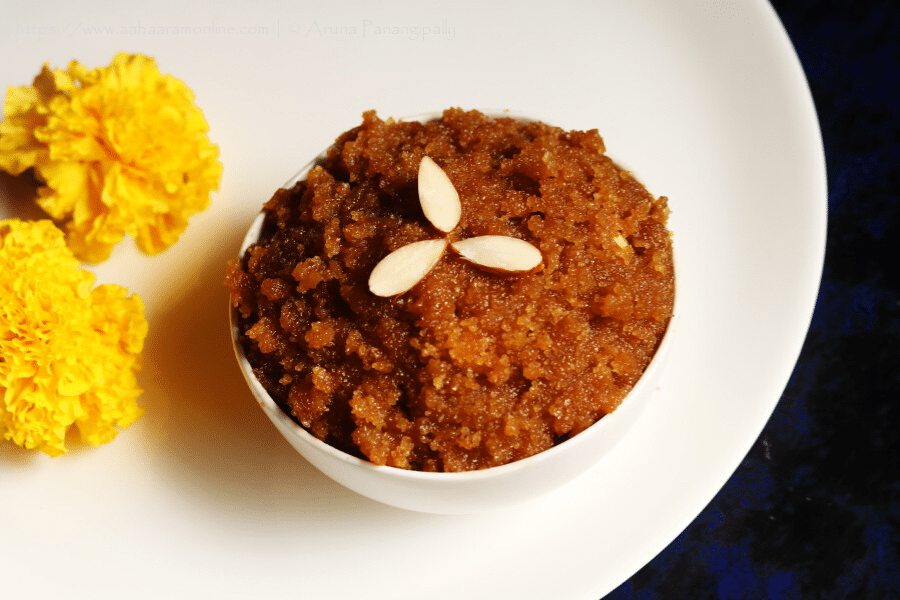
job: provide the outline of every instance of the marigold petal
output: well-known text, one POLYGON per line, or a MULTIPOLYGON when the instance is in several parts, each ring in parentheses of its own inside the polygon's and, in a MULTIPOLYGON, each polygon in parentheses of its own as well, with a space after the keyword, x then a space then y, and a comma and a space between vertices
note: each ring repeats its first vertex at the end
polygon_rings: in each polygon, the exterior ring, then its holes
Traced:
POLYGON ((85 442, 96 445, 112 440, 120 430, 134 422, 145 410, 136 403, 142 391, 136 380, 141 366, 141 352, 148 328, 140 298, 115 285, 106 284, 94 287, 95 275, 83 269, 65 243, 62 232, 49 221, 24 222, 16 220, 0 221, 0 400, 0 430, 5 438, 26 448, 38 449, 51 456, 64 455, 66 431, 75 427, 85 442))
POLYGON ((47 150, 34 136, 34 130, 44 124, 45 119, 35 110, 40 98, 38 92, 34 87, 11 87, 7 91, 4 107, 5 120, 0 125, 0 168, 12 174, 17 175, 34 166, 42 154, 46 154, 47 150))
POLYGON ((143 55, 119 53, 109 66, 90 70, 73 60, 66 71, 45 67, 30 87, 8 89, 6 118, 0 125, 0 168, 16 174, 32 166, 45 187, 40 190, 38 203, 56 220, 64 224, 69 245, 78 258, 91 262, 103 261, 126 233, 134 237, 140 250, 153 255, 173 245, 187 226, 189 216, 208 208, 211 192, 217 191, 222 172, 217 147, 208 140, 209 127, 190 90, 181 80, 160 73, 154 60, 143 55))

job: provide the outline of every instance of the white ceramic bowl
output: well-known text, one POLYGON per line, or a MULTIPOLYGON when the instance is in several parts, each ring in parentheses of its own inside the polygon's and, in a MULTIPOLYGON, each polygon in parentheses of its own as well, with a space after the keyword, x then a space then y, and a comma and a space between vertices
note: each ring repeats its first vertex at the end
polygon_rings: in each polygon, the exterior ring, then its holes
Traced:
MULTIPOLYGON (((240 334, 236 309, 231 308, 231 325, 234 350, 241 370, 253 394, 265 413, 291 445, 308 461, 333 480, 358 493, 380 502, 400 508, 427 513, 460 514, 477 512, 515 504, 540 496, 565 484, 595 465, 626 435, 654 394, 672 344, 677 321, 677 309, 654 357, 637 383, 618 408, 581 433, 539 454, 505 465, 477 471, 454 473, 429 473, 376 465, 336 449, 313 436, 283 411, 256 378, 239 342, 240 334)), ((261 212, 253 222, 240 248, 239 256, 243 256, 247 248, 258 239, 266 215, 261 212)), ((319 157, 316 157, 283 187, 289 188, 303 178, 319 157)), ((407 120, 427 120, 441 115, 427 114, 407 120)), ((497 116, 502 113, 483 111, 497 116)))

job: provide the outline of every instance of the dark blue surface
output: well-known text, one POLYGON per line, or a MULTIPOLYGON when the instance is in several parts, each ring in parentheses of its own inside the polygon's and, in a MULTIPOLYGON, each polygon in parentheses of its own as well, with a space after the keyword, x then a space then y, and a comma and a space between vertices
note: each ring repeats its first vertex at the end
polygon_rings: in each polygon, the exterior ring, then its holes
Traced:
POLYGON ((808 77, 822 129, 828 172, 829 229, 823 280, 811 327, 796 369, 768 425, 738 470, 696 520, 663 552, 605 599, 867 599, 900 598, 900 311, 900 78, 900 2, 853 2, 773 1, 808 77))

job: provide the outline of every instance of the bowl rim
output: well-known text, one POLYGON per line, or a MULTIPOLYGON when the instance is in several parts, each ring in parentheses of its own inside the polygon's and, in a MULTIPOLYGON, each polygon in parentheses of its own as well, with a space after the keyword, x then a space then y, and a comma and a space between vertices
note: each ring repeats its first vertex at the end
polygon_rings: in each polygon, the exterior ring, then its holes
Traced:
MULTIPOLYGON (((378 465, 345 452, 316 437, 286 413, 258 381, 246 356, 240 338, 238 309, 229 297, 229 321, 233 349, 243 375, 262 408, 272 417, 277 418, 286 430, 314 448, 339 461, 367 471, 385 474, 405 480, 446 483, 487 479, 531 468, 538 463, 552 460, 554 456, 602 434, 603 430, 614 426, 615 422, 624 418, 622 409, 631 397, 638 395, 657 378, 648 376, 649 372, 662 369, 676 337, 673 333, 679 319, 679 296, 678 289, 679 273, 674 232, 670 230, 675 288, 672 312, 665 330, 650 361, 636 382, 613 411, 603 416, 579 433, 538 453, 506 464, 474 470, 455 472, 433 472, 399 468, 387 465, 378 465)), ((257 240, 262 230, 267 214, 264 208, 254 218, 243 239, 237 255, 240 260, 250 245, 257 240)), ((305 177, 312 168, 327 155, 330 146, 313 158, 280 188, 290 189, 305 177)), ((537 119, 509 110, 479 110, 485 115, 494 117, 501 116, 532 122, 537 119)), ((442 116, 441 111, 424 113, 398 119, 398 121, 425 121, 442 116)), ((621 167, 621 163, 614 158, 615 163, 621 167)))

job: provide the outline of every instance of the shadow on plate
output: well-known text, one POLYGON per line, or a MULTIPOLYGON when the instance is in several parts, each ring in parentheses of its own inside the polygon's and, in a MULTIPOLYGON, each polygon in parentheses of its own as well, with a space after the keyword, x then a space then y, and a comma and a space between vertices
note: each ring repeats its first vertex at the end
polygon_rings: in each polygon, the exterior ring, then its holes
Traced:
POLYGON ((33 171, 29 169, 17 177, 4 172, 0 171, 0 197, 3 203, 3 210, 0 214, 4 218, 17 218, 25 220, 36 220, 50 218, 35 202, 40 183, 34 176, 33 171))
POLYGON ((155 460, 155 466, 191 496, 189 500, 206 504, 206 508, 247 518, 252 514, 327 514, 377 510, 381 506, 354 493, 329 480, 292 449, 258 407, 239 370, 231 346, 228 316, 228 294, 223 284, 226 262, 233 257, 244 234, 244 230, 220 230, 210 252, 196 252, 170 283, 169 304, 153 316, 147 341, 142 382, 145 388, 146 434, 162 460, 155 460))

